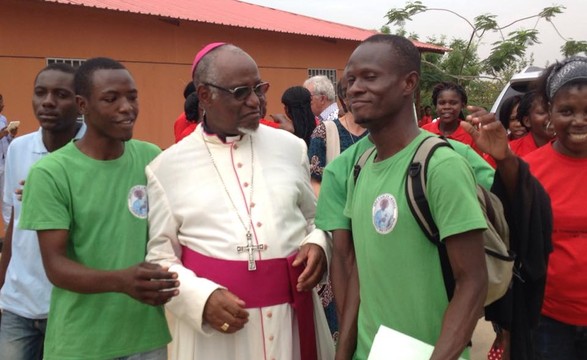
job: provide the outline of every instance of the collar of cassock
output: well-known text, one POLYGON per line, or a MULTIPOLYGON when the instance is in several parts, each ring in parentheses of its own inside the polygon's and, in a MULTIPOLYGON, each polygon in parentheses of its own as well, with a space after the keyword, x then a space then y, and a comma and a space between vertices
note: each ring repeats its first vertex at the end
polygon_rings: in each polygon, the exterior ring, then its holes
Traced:
POLYGON ((205 120, 205 118, 203 122, 202 120, 202 130, 204 134, 209 140, 214 139, 218 139, 221 143, 228 144, 232 144, 239 141, 243 139, 244 135, 237 135, 227 136, 225 137, 217 134, 210 130, 205 120))

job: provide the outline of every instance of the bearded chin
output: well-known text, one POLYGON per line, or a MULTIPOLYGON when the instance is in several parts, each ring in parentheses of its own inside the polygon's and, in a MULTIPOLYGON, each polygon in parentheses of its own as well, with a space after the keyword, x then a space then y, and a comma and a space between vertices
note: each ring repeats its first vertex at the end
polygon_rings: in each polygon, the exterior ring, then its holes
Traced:
POLYGON ((252 135, 257 131, 258 127, 258 126, 254 128, 238 127, 237 129, 239 133, 246 135, 252 135))

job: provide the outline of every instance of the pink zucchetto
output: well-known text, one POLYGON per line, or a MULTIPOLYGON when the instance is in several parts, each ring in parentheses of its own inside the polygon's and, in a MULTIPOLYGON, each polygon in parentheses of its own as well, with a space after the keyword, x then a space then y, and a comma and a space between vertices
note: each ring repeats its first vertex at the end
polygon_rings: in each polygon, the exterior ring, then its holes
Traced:
POLYGON ((207 45, 202 48, 196 55, 193 62, 192 67, 191 74, 193 79, 193 77, 194 73, 197 66, 201 59, 207 54, 216 48, 227 44, 223 42, 215 42, 207 45))

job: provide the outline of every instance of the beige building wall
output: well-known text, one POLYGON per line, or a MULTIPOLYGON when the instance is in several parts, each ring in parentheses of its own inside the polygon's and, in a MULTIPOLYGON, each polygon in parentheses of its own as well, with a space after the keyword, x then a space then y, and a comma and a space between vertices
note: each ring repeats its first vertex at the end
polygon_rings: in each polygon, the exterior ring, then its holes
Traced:
POLYGON ((0 27, 0 91, 4 96, 6 106, 4 112, 8 119, 21 121, 21 135, 35 130, 38 126, 31 109, 32 86, 36 73, 45 66, 47 58, 62 58, 85 59, 97 56, 106 56, 122 61, 133 74, 139 90, 140 114, 135 130, 135 138, 150 141, 164 148, 173 144, 173 122, 183 110, 183 90, 190 77, 191 63, 196 52, 207 43, 215 41, 231 42, 243 48, 257 61, 263 79, 271 83, 268 99, 268 113, 284 112, 280 99, 283 91, 290 86, 300 85, 308 75, 308 68, 336 69, 339 76, 350 54, 359 42, 329 39, 169 19, 152 16, 28 0, 3 0, 0 27))

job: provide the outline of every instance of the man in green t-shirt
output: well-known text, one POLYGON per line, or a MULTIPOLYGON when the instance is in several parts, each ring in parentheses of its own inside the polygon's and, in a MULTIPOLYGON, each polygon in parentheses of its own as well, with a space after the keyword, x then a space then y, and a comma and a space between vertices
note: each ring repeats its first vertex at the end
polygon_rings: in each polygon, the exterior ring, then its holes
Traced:
MULTIPOLYGON (((475 177, 470 167, 460 155, 447 148, 437 150, 429 163, 427 197, 442 240, 446 245, 457 288, 450 303, 446 295, 437 249, 421 231, 409 208, 405 193, 406 170, 418 145, 428 134, 419 130, 413 115, 413 94, 419 82, 420 60, 418 51, 409 40, 399 36, 375 35, 364 41, 352 54, 345 70, 351 107, 357 123, 369 130, 376 150, 364 166, 356 184, 350 176, 347 182, 348 192, 344 213, 351 221, 353 249, 357 262, 351 263, 343 309, 337 358, 367 359, 378 326, 385 325, 435 346, 431 359, 457 358, 468 343, 482 308, 487 286, 487 278, 481 232, 487 227, 476 197, 475 177), (389 219, 381 222, 375 222, 376 214, 384 212, 389 219)), ((352 150, 361 155, 358 145, 356 149, 349 149, 348 156, 353 157, 352 150)), ((345 226, 342 221, 334 226, 345 226)))
POLYGON ((48 278, 55 286, 52 292, 43 359, 93 359, 132 358, 167 359, 166 346, 170 338, 162 305, 178 294, 177 275, 158 266, 144 262, 147 239, 146 177, 143 168, 161 152, 155 145, 131 139, 138 111, 137 91, 133 78, 122 64, 107 58, 96 58, 86 61, 78 70, 74 79, 78 109, 84 115, 87 131, 79 141, 71 142, 38 162, 31 168, 24 192, 20 228, 37 231, 43 262, 48 278))
MULTIPOLYGON (((332 233, 333 245, 333 256, 331 262, 330 274, 337 303, 337 316, 340 317, 342 313, 342 304, 344 304, 348 278, 354 254, 351 231, 351 220, 343 214, 346 201, 347 183, 355 165, 362 154, 374 145, 369 137, 364 137, 332 161, 324 170, 321 183, 324 185, 323 194, 318 198, 315 222, 318 228, 332 233)), ((469 146, 456 140, 446 139, 457 153, 461 155, 472 168, 477 183, 489 190, 493 183, 495 171, 478 153, 469 146)), ((424 130, 420 130, 431 136, 435 135, 424 130)))

